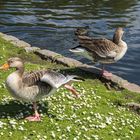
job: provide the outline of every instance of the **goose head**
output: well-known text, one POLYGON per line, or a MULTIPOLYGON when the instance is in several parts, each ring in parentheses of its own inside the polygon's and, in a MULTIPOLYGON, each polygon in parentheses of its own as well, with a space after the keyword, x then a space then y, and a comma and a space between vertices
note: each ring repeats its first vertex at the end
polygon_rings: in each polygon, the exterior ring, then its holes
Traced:
POLYGON ((77 35, 84 36, 88 34, 88 30, 85 28, 77 28, 75 32, 74 31, 75 35, 79 36, 77 35))
POLYGON ((18 57, 14 57, 9 59, 8 59, 7 63, 6 63, 0 67, 0 69, 7 70, 10 68, 16 68, 16 70, 24 69, 24 65, 23 61, 19 58, 18 57))
POLYGON ((122 39, 122 37, 124 33, 124 32, 123 28, 119 27, 118 27, 115 32, 113 38, 113 42, 118 45, 122 39))

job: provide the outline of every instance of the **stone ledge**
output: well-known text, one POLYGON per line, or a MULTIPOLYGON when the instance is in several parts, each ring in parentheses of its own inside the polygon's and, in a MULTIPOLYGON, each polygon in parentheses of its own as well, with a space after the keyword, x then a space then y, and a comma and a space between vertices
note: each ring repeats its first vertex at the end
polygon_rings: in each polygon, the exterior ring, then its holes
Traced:
POLYGON ((65 57, 60 54, 53 52, 49 50, 43 49, 45 50, 39 50, 35 51, 35 54, 39 55, 40 57, 44 59, 48 59, 64 65, 70 67, 75 67, 81 65, 82 65, 82 63, 74 59, 65 57))
POLYGON ((15 40, 10 42, 17 47, 22 48, 31 47, 31 45, 21 40, 17 40, 16 42, 15 40))
MULTIPOLYGON (((13 36, 0 33, 0 36, 7 41, 9 41, 14 45, 17 47, 21 47, 25 49, 26 52, 33 52, 38 55, 43 59, 48 59, 57 63, 59 63, 69 67, 76 67, 87 72, 94 73, 92 74, 99 75, 101 71, 101 69, 93 66, 88 65, 74 59, 62 56, 62 55, 55 52, 49 51, 51 50, 45 50, 47 49, 42 50, 38 47, 28 48, 32 46, 31 45, 13 36)), ((112 83, 116 85, 121 88, 126 89, 130 91, 140 93, 140 86, 132 83, 130 83, 122 78, 116 75, 111 75, 113 76, 109 78, 103 77, 102 77, 103 79, 112 83)))
POLYGON ((39 47, 35 47, 31 46, 33 47, 25 47, 25 51, 28 53, 38 51, 36 50, 40 50, 40 48, 39 47))
POLYGON ((22 40, 20 40, 17 38, 11 35, 7 35, 2 33, 0 33, 0 36, 5 40, 10 42, 17 47, 23 48, 30 47, 32 46, 28 43, 22 40))
POLYGON ((39 55, 42 59, 47 59, 51 60, 60 64, 62 64, 69 67, 76 67, 83 70, 90 72, 91 72, 97 75, 100 74, 100 69, 93 66, 87 65, 88 64, 83 64, 83 63, 72 58, 65 57, 60 54, 56 53, 57 52, 53 52, 49 50, 44 49, 46 50, 39 50, 35 51, 35 54, 39 55))
POLYGON ((134 92, 140 93, 140 86, 133 83, 131 83, 124 79, 118 76, 113 74, 112 77, 109 78, 105 77, 104 78, 111 81, 112 82, 116 84, 121 88, 127 89, 128 90, 134 92))

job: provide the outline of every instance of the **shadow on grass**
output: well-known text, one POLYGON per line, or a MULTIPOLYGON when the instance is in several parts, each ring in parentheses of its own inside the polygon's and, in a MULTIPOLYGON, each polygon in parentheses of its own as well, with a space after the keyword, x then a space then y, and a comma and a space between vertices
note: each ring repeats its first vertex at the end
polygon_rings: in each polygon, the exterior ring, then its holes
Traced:
MULTIPOLYGON (((23 119, 30 115, 33 115, 34 114, 33 105, 29 103, 28 105, 27 103, 25 104, 15 100, 11 100, 13 101, 10 101, 6 104, 0 104, 0 118, 10 118, 8 117, 15 119, 23 119)), ((38 106, 39 113, 42 113, 42 114, 52 118, 55 118, 56 116, 52 114, 51 115, 48 111, 48 103, 44 102, 43 105, 44 103, 43 107, 40 103, 37 104, 38 106), (40 111, 41 109, 41 112, 40 111)))
POLYGON ((72 75, 76 75, 81 77, 85 79, 92 79, 92 80, 100 78, 98 76, 92 73, 86 72, 78 68, 71 68, 67 67, 69 68, 61 69, 59 71, 56 69, 52 69, 59 72, 65 75, 69 75, 67 74, 72 75))
POLYGON ((82 77, 84 79, 88 79, 93 80, 97 79, 101 81, 108 90, 109 90, 113 89, 117 91, 121 91, 124 89, 120 87, 119 86, 119 85, 115 83, 111 82, 111 80, 107 79, 106 79, 99 74, 95 74, 96 72, 94 74, 94 70, 93 73, 89 72, 87 72, 78 68, 66 68, 64 69, 60 69, 60 72, 66 75, 68 74, 75 75, 82 77))

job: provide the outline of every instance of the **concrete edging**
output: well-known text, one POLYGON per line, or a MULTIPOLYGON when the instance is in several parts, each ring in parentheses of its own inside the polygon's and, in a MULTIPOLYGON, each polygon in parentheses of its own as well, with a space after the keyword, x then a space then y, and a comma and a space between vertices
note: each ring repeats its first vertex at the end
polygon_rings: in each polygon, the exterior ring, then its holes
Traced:
MULTIPOLYGON (((51 50, 43 49, 41 50, 40 48, 36 47, 30 47, 32 46, 24 41, 20 40, 17 38, 13 36, 4 34, 5 33, 0 33, 0 35, 4 40, 8 41, 13 44, 13 45, 17 47, 24 48, 27 53, 33 52, 37 55, 44 59, 48 59, 54 61, 54 62, 62 64, 69 67, 75 67, 85 71, 88 72, 92 73, 96 75, 100 74, 101 69, 100 69, 96 67, 85 64, 72 58, 65 57, 62 55, 55 52, 49 51, 51 50)), ((103 79, 112 83, 118 86, 118 87, 126 89, 130 91, 140 93, 140 86, 133 83, 131 83, 124 79, 118 76, 113 74, 111 78, 102 77, 104 78, 103 79)))

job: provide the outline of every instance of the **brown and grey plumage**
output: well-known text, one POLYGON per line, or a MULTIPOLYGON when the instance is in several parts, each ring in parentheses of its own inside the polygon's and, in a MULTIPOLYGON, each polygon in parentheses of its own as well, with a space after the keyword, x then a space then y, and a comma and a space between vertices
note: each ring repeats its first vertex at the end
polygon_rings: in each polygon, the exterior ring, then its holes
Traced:
POLYGON ((71 49, 70 50, 70 51, 75 53, 79 55, 81 55, 95 62, 98 62, 104 64, 114 63, 121 59, 125 54, 127 50, 127 45, 122 39, 123 33, 124 33, 123 29, 119 27, 120 28, 117 28, 114 34, 113 39, 112 41, 108 39, 105 38, 97 39, 92 38, 85 35, 77 35, 78 40, 79 42, 79 46, 75 47, 71 49))
POLYGON ((39 121, 40 119, 40 117, 37 111, 36 101, 52 94, 56 91, 56 89, 62 86, 63 86, 68 89, 74 94, 77 96, 78 95, 76 91, 73 87, 68 84, 71 81, 77 81, 75 78, 77 77, 73 75, 64 76, 63 74, 58 73, 54 71, 48 70, 44 70, 34 71, 29 73, 25 73, 24 70, 24 64, 22 60, 20 58, 14 57, 15 58, 10 58, 7 62, 7 63, 0 67, 0 69, 16 68, 16 71, 12 73, 7 77, 6 82, 7 87, 11 94, 11 95, 17 99, 28 102, 33 102, 35 112, 35 116, 30 117, 26 118, 31 121, 39 121))

